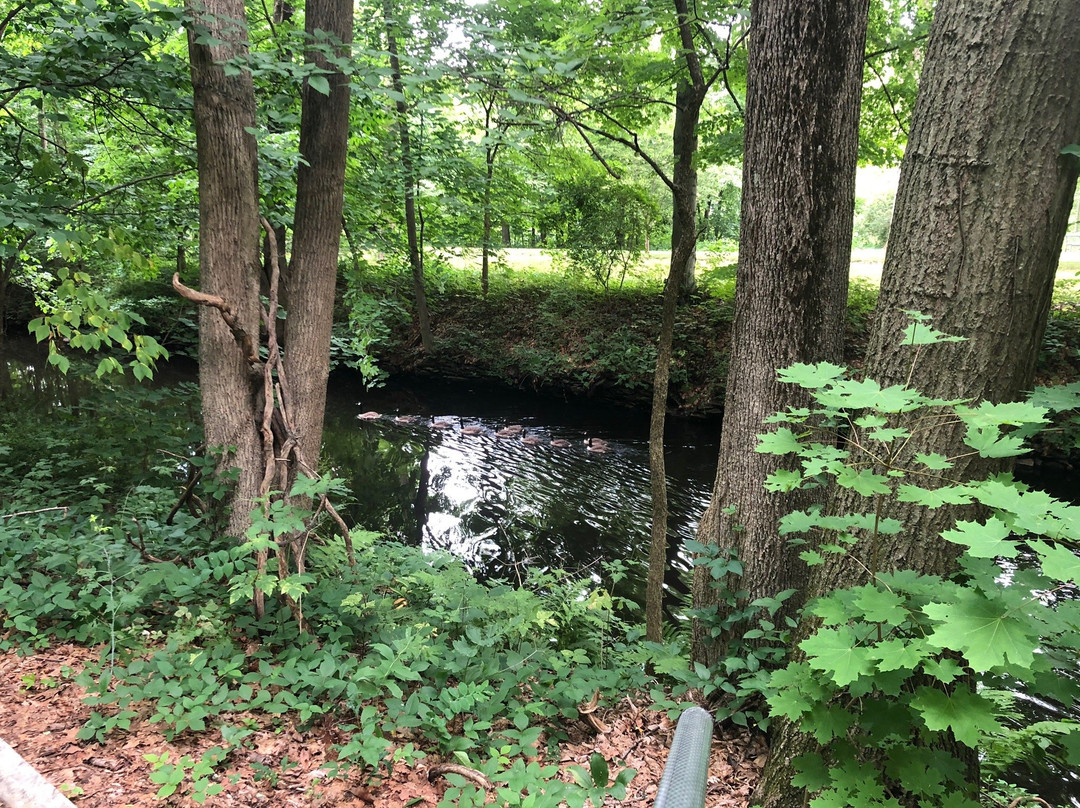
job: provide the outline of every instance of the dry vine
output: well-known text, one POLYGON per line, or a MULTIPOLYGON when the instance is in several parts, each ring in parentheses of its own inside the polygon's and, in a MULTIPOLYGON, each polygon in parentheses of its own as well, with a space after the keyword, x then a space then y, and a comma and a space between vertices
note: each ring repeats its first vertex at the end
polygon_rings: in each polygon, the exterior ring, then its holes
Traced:
MULTIPOLYGON (((263 475, 259 492, 264 514, 269 515, 272 491, 288 492, 298 472, 315 480, 320 477, 303 456, 295 427, 288 381, 277 336, 278 295, 280 272, 278 247, 273 229, 264 217, 259 217, 269 242, 271 271, 267 306, 260 311, 267 338, 267 360, 260 362, 258 349, 240 323, 231 305, 221 297, 198 292, 184 285, 174 273, 172 284, 182 297, 198 304, 217 309, 236 340, 253 372, 261 376, 263 396, 262 418, 259 426, 263 451, 263 475)), ((308 530, 278 537, 276 550, 278 579, 283 582, 290 574, 289 563, 290 556, 298 574, 304 573, 308 530)), ((323 492, 312 518, 312 522, 325 510, 342 534, 349 564, 355 566, 355 555, 348 527, 323 492)), ((284 591, 281 596, 302 632, 308 629, 300 602, 284 591)), ((265 594, 256 585, 253 596, 256 615, 261 618, 265 612, 265 594)), ((259 549, 256 555, 257 570, 260 577, 265 574, 269 558, 267 549, 259 549)))

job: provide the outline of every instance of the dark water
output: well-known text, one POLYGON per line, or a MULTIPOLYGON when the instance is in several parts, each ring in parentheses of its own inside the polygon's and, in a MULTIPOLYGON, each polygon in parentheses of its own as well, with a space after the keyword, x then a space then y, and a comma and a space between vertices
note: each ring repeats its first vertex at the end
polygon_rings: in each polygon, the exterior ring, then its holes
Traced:
MULTIPOLYGON (((369 391, 343 374, 331 379, 325 438, 327 453, 336 475, 347 479, 357 499, 348 509, 357 523, 380 528, 426 547, 451 551, 482 575, 513 577, 520 564, 579 570, 607 559, 640 560, 647 557, 651 519, 648 460, 648 415, 590 403, 570 403, 501 388, 410 379, 369 391), (586 438, 605 440, 609 451, 597 453, 586 450, 586 438), (496 433, 508 426, 521 426, 521 434, 501 438, 496 433), (382 414, 377 420, 360 420, 356 416, 372 410, 382 414), (552 446, 552 439, 570 444, 552 446)), ((666 456, 669 489, 671 553, 680 568, 678 549, 686 538, 692 538, 714 480, 720 424, 669 419, 666 456)), ((679 587, 678 575, 670 574, 668 582, 679 587)))

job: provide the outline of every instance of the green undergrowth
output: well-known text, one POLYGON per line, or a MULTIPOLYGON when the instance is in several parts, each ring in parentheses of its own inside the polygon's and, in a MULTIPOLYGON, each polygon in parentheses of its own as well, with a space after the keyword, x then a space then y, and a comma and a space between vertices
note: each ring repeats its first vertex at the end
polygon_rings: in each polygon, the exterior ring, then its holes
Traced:
MULTIPOLYGON (((59 641, 102 647, 100 659, 79 676, 95 712, 78 736, 87 743, 104 742, 146 715, 170 738, 187 733, 220 733, 222 742, 201 758, 151 759, 161 798, 180 792, 200 802, 216 792, 215 776, 253 735, 252 719, 305 729, 329 721, 339 733, 332 774, 358 771, 375 781, 390 769, 432 754, 480 771, 495 784, 500 805, 595 805, 622 795, 634 772, 622 761, 597 758, 562 781, 549 754, 579 717, 578 706, 654 690, 662 708, 678 714, 680 693, 702 681, 684 662, 680 645, 644 644, 633 606, 611 596, 611 587, 627 570, 615 563, 601 575, 536 569, 520 582, 478 581, 459 559, 396 543, 360 528, 351 532, 357 564, 349 565, 343 539, 317 529, 304 573, 281 581, 256 570, 255 551, 299 516, 282 510, 258 517, 244 544, 217 539, 210 520, 185 508, 169 513, 200 463, 196 390, 184 388, 195 402, 138 387, 82 387, 75 378, 46 373, 28 388, 50 380, 66 407, 7 406, 0 415, 0 455, 0 650, 27 653, 59 641), (301 604, 311 632, 300 634, 291 613, 273 595, 286 588, 301 604), (251 609, 254 587, 267 591, 267 614, 258 620, 251 609), (645 673, 646 667, 662 672, 663 682, 645 673)), ((447 789, 444 805, 482 805, 484 793, 463 779, 447 789)), ((205 505, 221 492, 215 485, 196 484, 196 498, 205 505)))
MULTIPOLYGON (((815 808, 850 806, 978 807, 979 784, 970 780, 968 762, 980 759, 984 781, 992 786, 1018 763, 1050 780, 1080 766, 1080 721, 1068 707, 1078 699, 1075 664, 1080 645, 1080 603, 1075 596, 1080 577, 1080 508, 1016 481, 1007 473, 972 480, 962 473, 964 458, 1009 459, 1027 453, 1026 438, 1051 425, 1054 412, 1074 419, 1080 410, 1079 385, 1037 390, 1030 400, 1000 403, 932 398, 907 385, 882 386, 829 362, 784 368, 778 378, 808 390, 813 405, 773 415, 756 451, 795 460, 770 476, 765 487, 776 492, 825 487, 833 493, 825 505, 785 514, 778 526, 810 568, 833 563, 845 585, 807 603, 804 637, 787 665, 761 680, 773 720, 785 716, 815 740, 792 762, 797 772, 792 782, 815 808), (940 551, 956 559, 952 575, 928 574, 904 567, 919 560, 902 538, 916 518, 927 511, 953 508, 951 526, 940 532, 940 551), (948 455, 913 447, 950 445, 925 436, 941 431, 959 433, 964 445, 952 445, 948 455), (1043 721, 1023 716, 1028 700, 1041 704, 1043 721)), ((921 315, 913 314, 907 337, 913 369, 927 346, 947 356, 962 339, 936 332, 921 315)), ((998 784, 1001 793, 1012 795, 1010 786, 998 784)))
MULTIPOLYGON (((662 282, 652 275, 607 291, 579 277, 547 272, 494 270, 488 295, 483 297, 476 274, 449 268, 438 274, 428 290, 436 351, 423 359, 417 352, 418 338, 411 312, 411 289, 403 279, 369 267, 359 276, 352 276, 339 321, 353 315, 349 329, 363 334, 383 371, 407 369, 448 377, 481 378, 552 394, 600 397, 630 405, 647 405, 651 398, 662 301, 662 282)), ((671 408, 687 414, 717 413, 723 400, 734 298, 734 265, 706 265, 699 277, 699 292, 679 310, 671 376, 671 408)), ((852 352, 861 353, 877 294, 873 283, 855 278, 849 295, 848 334, 852 352)))

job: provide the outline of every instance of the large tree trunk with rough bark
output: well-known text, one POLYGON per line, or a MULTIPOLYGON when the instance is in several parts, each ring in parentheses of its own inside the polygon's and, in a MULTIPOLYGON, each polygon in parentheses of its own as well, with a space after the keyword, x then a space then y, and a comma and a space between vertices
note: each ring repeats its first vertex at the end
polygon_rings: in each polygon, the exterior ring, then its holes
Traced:
MULTIPOLYGON (((791 588, 802 589, 806 567, 777 535, 777 518, 786 509, 811 504, 763 490, 765 478, 780 466, 777 457, 754 451, 764 418, 775 411, 805 404, 805 392, 777 382, 776 369, 798 362, 841 361, 853 214, 858 122, 868 0, 756 0, 751 8, 741 233, 734 324, 717 476, 712 498, 698 531, 699 542, 735 549, 746 570, 738 588, 746 590, 748 602, 791 588)), ((694 657, 714 663, 724 648, 701 623, 695 628, 694 657)), ((694 606, 704 609, 717 603, 706 569, 698 568, 694 583, 694 606)))
POLYGON ((199 351, 200 383, 205 434, 208 447, 225 449, 218 470, 238 468, 239 476, 226 502, 228 535, 244 536, 262 477, 262 449, 255 406, 259 380, 252 372, 247 347, 238 339, 237 328, 248 335, 250 344, 258 345, 260 322, 259 294, 260 248, 257 188, 257 150, 254 136, 255 110, 252 76, 246 71, 227 76, 221 63, 246 56, 248 42, 243 0, 195 0, 186 7, 192 19, 187 28, 194 101, 194 117, 198 152, 200 284, 202 292, 227 300, 236 318, 236 329, 229 327, 217 310, 201 306, 199 351))
MULTIPOLYGON (((291 388, 293 420, 304 462, 316 466, 321 448, 335 294, 342 223, 344 181, 349 127, 349 78, 338 71, 327 76, 331 88, 328 96, 306 84, 303 91, 300 142, 301 165, 298 171, 292 258, 289 273, 284 368, 291 388)), ((351 0, 308 0, 305 17, 305 30, 310 38, 322 30, 341 43, 339 50, 345 56, 352 38, 353 6, 351 0)), ((305 59, 323 69, 331 70, 325 54, 311 50, 305 59)))
MULTIPOLYGON (((1080 139, 1080 37, 1074 0, 966 0, 943 0, 937 8, 901 174, 878 310, 864 373, 884 385, 908 383, 932 397, 1009 401, 1029 389, 1047 315, 1055 273, 1077 175, 1077 159, 1060 154, 1063 147, 1080 139), (966 342, 936 344, 918 349, 901 347, 907 309, 931 314, 935 328, 969 338, 966 342)), ((864 583, 868 570, 912 569, 925 574, 948 574, 960 548, 938 536, 958 515, 946 508, 929 510, 911 503, 889 502, 885 516, 901 520, 903 531, 856 544, 848 556, 836 556, 814 570, 808 595, 814 597, 837 588, 864 583)), ((809 744, 791 723, 780 722, 756 800, 769 808, 801 804, 803 795, 791 786, 791 759, 809 744)), ((965 452, 958 429, 921 430, 905 452, 937 452, 956 459, 949 473, 955 479, 975 479, 1001 468, 1001 462, 965 452)), ((867 502, 846 492, 836 497, 837 513, 868 511, 867 502)), ((973 750, 964 750, 972 789, 977 787, 978 760, 973 750)))

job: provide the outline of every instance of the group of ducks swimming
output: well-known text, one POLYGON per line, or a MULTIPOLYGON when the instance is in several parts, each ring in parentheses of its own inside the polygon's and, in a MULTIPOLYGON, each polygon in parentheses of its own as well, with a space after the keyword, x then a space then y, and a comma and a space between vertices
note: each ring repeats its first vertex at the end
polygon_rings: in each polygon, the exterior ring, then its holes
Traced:
MULTIPOLYGON (((569 448, 573 445, 572 441, 562 438, 547 439, 527 434, 523 425, 513 424, 499 429, 493 433, 496 438, 511 439, 520 438, 522 444, 528 446, 538 446, 547 443, 554 448, 569 448)), ((589 437, 584 440, 586 452, 601 454, 611 451, 611 445, 601 438, 589 437)), ((477 424, 462 424, 457 430, 460 434, 469 436, 482 434, 488 430, 477 424)), ((429 427, 438 430, 449 430, 455 427, 454 421, 445 418, 437 419, 433 417, 429 427)), ((415 415, 399 415, 390 419, 396 424, 405 426, 418 424, 421 419, 415 415)), ((364 421, 373 421, 383 419, 383 414, 373 411, 360 413, 357 418, 364 421)))

